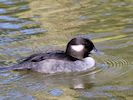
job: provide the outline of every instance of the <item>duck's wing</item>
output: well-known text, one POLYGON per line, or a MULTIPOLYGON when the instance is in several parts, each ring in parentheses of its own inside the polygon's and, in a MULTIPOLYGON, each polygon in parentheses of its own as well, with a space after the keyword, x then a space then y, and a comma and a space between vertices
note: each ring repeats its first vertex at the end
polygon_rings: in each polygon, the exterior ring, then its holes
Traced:
POLYGON ((0 68, 0 70, 20 70, 31 69, 33 68, 31 67, 38 66, 39 62, 44 60, 47 59, 57 59, 61 60, 64 59, 68 60, 68 56, 67 58, 65 54, 63 51, 59 51, 57 52, 56 50, 55 52, 45 53, 40 53, 34 54, 28 57, 27 57, 19 62, 17 62, 19 63, 10 67, 8 67, 0 68))
POLYGON ((65 59, 65 54, 62 50, 62 52, 58 52, 54 51, 56 52, 44 53, 40 53, 34 54, 28 57, 27 57, 19 62, 19 63, 11 67, 10 69, 15 70, 19 70, 22 69, 20 70, 25 69, 23 70, 28 69, 32 69, 34 65, 35 66, 38 66, 39 62, 47 59, 65 59))
POLYGON ((54 51, 56 52, 44 53, 40 53, 34 54, 26 58, 19 63, 28 62, 38 62, 42 61, 46 59, 67 59, 67 57, 65 57, 65 55, 64 51, 54 51))
POLYGON ((39 54, 34 54, 30 56, 25 58, 25 59, 20 62, 20 63, 27 62, 38 62, 49 58, 47 53, 37 53, 39 54))

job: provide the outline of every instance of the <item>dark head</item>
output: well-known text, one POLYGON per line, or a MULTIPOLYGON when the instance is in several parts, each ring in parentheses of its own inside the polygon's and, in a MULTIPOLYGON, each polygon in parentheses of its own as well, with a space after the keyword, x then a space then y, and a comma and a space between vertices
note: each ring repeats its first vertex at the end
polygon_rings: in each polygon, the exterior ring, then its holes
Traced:
POLYGON ((73 58, 78 59, 82 59, 89 56, 90 52, 93 50, 97 51, 96 50, 96 49, 94 45, 91 40, 85 38, 79 37, 78 38, 74 38, 67 44, 66 53, 67 55, 72 57, 73 58))

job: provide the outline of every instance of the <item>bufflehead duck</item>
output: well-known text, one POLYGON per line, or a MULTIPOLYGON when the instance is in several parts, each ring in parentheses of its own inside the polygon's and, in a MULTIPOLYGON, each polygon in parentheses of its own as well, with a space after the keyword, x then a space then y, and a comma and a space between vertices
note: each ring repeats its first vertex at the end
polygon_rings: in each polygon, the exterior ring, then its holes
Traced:
POLYGON ((42 53, 34 54, 28 57, 19 63, 14 66, 10 67, 11 70, 25 70, 25 69, 34 71, 42 73, 53 73, 66 72, 64 73, 71 72, 78 72, 85 71, 91 68, 95 65, 95 61, 91 56, 90 58, 90 54, 92 51, 96 51, 96 49, 94 45, 91 40, 84 38, 79 37, 77 38, 73 38, 67 45, 66 51, 65 52, 63 51, 54 52, 46 53, 42 53))

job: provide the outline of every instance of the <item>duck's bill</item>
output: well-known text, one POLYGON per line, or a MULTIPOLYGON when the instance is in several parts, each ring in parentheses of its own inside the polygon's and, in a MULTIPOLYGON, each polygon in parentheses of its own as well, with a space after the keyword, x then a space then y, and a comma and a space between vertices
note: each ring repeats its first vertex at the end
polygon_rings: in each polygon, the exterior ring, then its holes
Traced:
POLYGON ((89 53, 92 54, 99 55, 103 55, 105 53, 103 52, 102 52, 95 48, 93 48, 93 50, 89 53))
POLYGON ((93 54, 98 52, 98 50, 94 47, 92 51, 89 53, 93 54))

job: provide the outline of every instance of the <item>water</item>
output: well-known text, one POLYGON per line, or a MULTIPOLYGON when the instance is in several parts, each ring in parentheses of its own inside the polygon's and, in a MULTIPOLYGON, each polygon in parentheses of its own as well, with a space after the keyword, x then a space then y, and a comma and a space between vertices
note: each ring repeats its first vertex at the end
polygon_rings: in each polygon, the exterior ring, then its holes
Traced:
POLYGON ((64 50, 66 43, 72 38, 78 36, 86 37, 92 39, 100 53, 97 55, 93 55, 95 58, 97 63, 96 68, 84 73, 65 74, 61 74, 47 75, 26 71, 22 71, 18 72, 14 71, 0 71, 0 100, 133 100, 133 61, 132 63, 133 57, 133 5, 133 0, 0 0, 0 67, 9 66, 13 65, 15 63, 20 59, 34 53, 42 51, 45 52, 59 49, 64 50), (79 87, 83 89, 75 89, 79 87))

